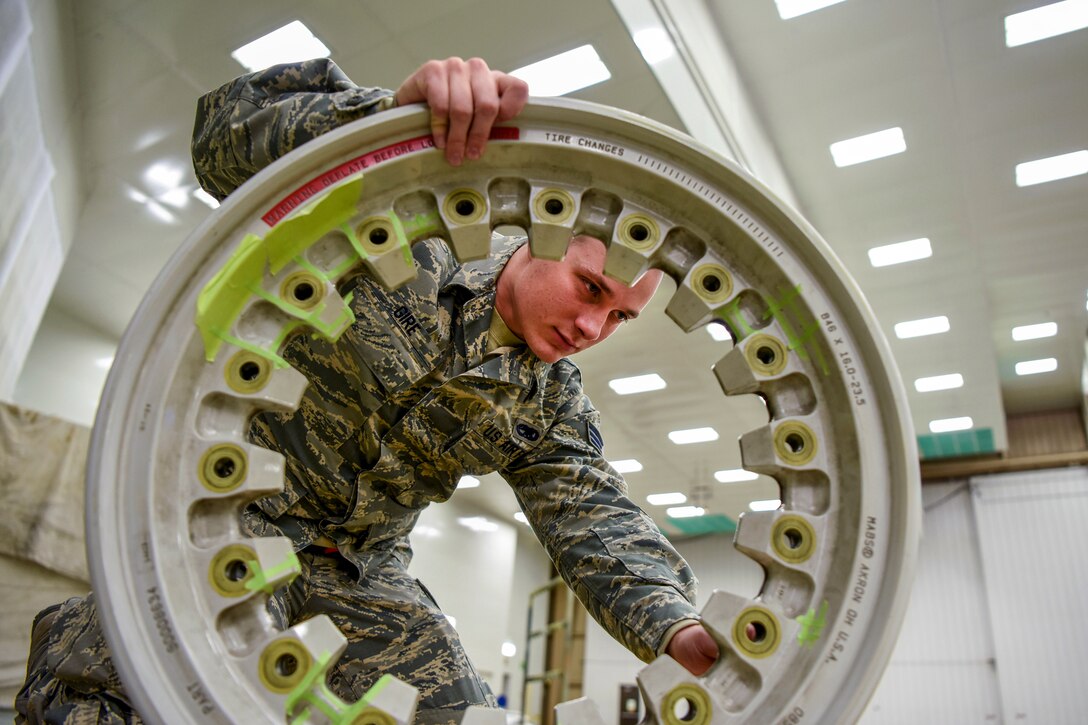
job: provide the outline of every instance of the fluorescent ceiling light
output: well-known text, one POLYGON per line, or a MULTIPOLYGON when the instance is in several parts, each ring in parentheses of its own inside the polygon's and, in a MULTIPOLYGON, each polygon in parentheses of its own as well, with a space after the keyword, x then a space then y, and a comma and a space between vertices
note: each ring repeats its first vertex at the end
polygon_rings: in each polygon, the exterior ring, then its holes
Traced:
POLYGON ((513 657, 516 655, 517 651, 516 645, 510 641, 504 641, 501 647, 501 654, 505 657, 513 657))
POLYGON ((958 388, 963 386, 963 378, 961 374, 956 373, 943 375, 919 378, 914 381, 914 386, 918 392, 928 392, 958 388))
POLYGON ((873 267, 882 267, 927 258, 932 255, 930 240, 927 237, 913 240, 876 247, 868 249, 868 256, 873 267))
POLYGON ((650 27, 635 32, 632 37, 644 59, 649 64, 655 64, 674 55, 675 47, 667 32, 661 27, 650 27))
POLYGON ((705 512, 703 508, 695 506, 684 506, 666 509, 666 514, 672 518, 686 518, 703 516, 705 512))
POLYGON ((842 2, 844 0, 775 0, 779 15, 784 20, 790 19, 805 14, 842 2))
POLYGON ((837 142, 830 145, 830 149, 835 165, 840 168, 904 152, 907 148, 902 130, 899 126, 881 131, 837 142))
POLYGON ((560 96, 607 80, 612 76, 601 60, 593 46, 588 44, 512 71, 510 74, 527 82, 530 94, 537 96, 560 96))
POLYGON ((620 459, 622 460, 610 461, 610 463, 615 470, 620 473, 640 472, 643 468, 642 464, 637 459, 620 459))
POLYGON ((1055 336, 1057 332, 1057 325, 1054 321, 1036 324, 1014 327, 1011 332, 1013 341, 1021 341, 1055 336))
POLYGON ((934 420, 929 422, 929 428, 931 432, 936 433, 948 432, 971 429, 974 425, 972 417, 957 417, 955 418, 942 419, 934 420))
POLYGON ((113 355, 106 357, 101 357, 96 360, 96 365, 101 368, 108 369, 112 366, 114 359, 113 355))
POLYGON ((524 524, 530 524, 526 516, 523 512, 519 511, 513 514, 513 518, 517 521, 524 524))
POLYGON ((765 500, 753 501, 749 503, 749 509, 753 511, 772 511, 778 509, 781 504, 781 501, 777 499, 771 499, 769 500, 765 500))
POLYGON ((1065 0, 1005 17, 1006 47, 1014 47, 1088 27, 1088 0, 1065 0))
POLYGON ((757 479, 759 474, 742 469, 731 469, 727 470, 721 470, 714 473, 714 477, 718 482, 727 483, 748 481, 757 479))
POLYGON ((1016 374, 1022 376, 1050 372, 1057 369, 1057 361, 1055 357, 1035 360, 1016 362, 1015 369, 1016 374))
POLYGON ((173 224, 176 220, 173 214, 165 207, 156 200, 151 198, 134 188, 128 186, 127 194, 132 200, 144 205, 147 210, 160 221, 169 224, 173 224))
POLYGON ((160 204, 157 201, 149 199, 145 203, 146 208, 157 218, 164 223, 173 224, 176 220, 173 214, 160 204))
POLYGON ((719 342, 731 340, 731 337, 725 325, 718 323, 709 323, 704 328, 714 340, 719 342))
POLYGON ((1015 168, 1016 186, 1023 187, 1058 180, 1088 173, 1088 150, 1082 150, 1061 155, 1018 164, 1015 168))
POLYGON ((616 379, 609 381, 609 385, 618 395, 626 395, 662 389, 666 387, 666 382, 656 373, 616 379))
POLYGON ((274 65, 330 56, 330 50, 300 21, 296 20, 231 52, 231 56, 250 72, 264 69, 274 65))
POLYGON ((669 432, 668 436, 675 444, 682 445, 716 440, 720 437, 713 428, 707 427, 690 429, 669 432))
POLYGON ((169 204, 176 208, 182 209, 188 206, 190 195, 187 188, 180 186, 161 194, 157 197, 159 201, 169 204))
POLYGON ((157 162, 148 168, 144 173, 144 179, 156 195, 165 193, 177 188, 181 183, 185 173, 181 166, 167 162, 157 162))
POLYGON ((949 331, 950 327, 947 316, 936 316, 938 317, 927 318, 897 323, 894 327, 895 333, 898 338, 903 339, 942 333, 949 331))
POLYGON ((462 517, 458 518, 458 522, 462 525, 478 533, 484 533, 497 531, 499 527, 498 524, 482 516, 474 517, 462 517))
POLYGON ((412 536, 419 536, 427 538, 436 538, 441 536, 441 531, 436 527, 425 525, 417 525, 412 528, 412 536))
POLYGON ((213 197, 201 188, 197 187, 192 193, 193 197, 207 206, 212 209, 216 209, 220 206, 219 202, 213 197))
POLYGON ((687 499, 685 494, 678 492, 669 492, 671 493, 651 494, 647 496, 647 502, 653 505, 672 505, 685 503, 687 499))
POLYGON ((480 486, 480 480, 472 476, 466 475, 461 477, 457 485, 456 489, 468 489, 480 486))

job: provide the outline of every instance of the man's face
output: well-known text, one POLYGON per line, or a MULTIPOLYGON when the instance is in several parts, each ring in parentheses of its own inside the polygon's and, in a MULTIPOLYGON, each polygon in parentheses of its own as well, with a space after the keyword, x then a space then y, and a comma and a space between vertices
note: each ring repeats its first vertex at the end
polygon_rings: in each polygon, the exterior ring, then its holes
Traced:
POLYGON ((496 304, 505 322, 542 361, 552 362, 588 348, 606 339, 625 321, 637 317, 653 296, 662 275, 658 270, 650 270, 632 288, 603 274, 606 246, 598 240, 584 235, 573 239, 563 260, 559 262, 532 258, 527 245, 517 251, 500 276, 496 304))

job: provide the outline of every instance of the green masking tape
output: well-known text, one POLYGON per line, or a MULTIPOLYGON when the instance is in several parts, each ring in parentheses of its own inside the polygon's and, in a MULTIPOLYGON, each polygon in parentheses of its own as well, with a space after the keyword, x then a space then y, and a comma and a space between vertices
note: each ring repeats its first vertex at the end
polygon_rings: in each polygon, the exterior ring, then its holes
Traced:
POLYGON ((822 604, 818 614, 815 609, 810 609, 807 614, 797 617, 796 621, 800 624, 800 628, 797 634, 797 639, 800 645, 808 647, 812 646, 819 640, 826 623, 825 619, 828 607, 828 603, 825 599, 822 604))
MULTIPOLYGON (((343 708, 343 700, 327 689, 323 677, 327 670, 331 659, 331 653, 325 653, 314 662, 306 674, 292 691, 288 693, 284 703, 285 711, 288 715, 293 712, 300 703, 304 701, 317 707, 331 720, 335 718, 343 708), (321 697, 315 696, 314 689, 321 693, 321 697)), ((292 723, 308 722, 309 708, 305 708, 296 718, 292 719, 292 723)))
POLYGON ((251 591, 261 591, 270 594, 280 585, 273 582, 286 572, 291 572, 290 580, 295 578, 301 571, 301 565, 295 553, 291 552, 281 563, 263 570, 257 561, 247 561, 246 564, 252 575, 245 583, 245 588, 251 591))
POLYGON ((265 259, 260 237, 250 234, 245 236, 228 261, 203 288, 197 300, 197 311, 195 321, 202 334, 206 359, 210 362, 214 360, 222 341, 222 337, 228 333, 234 321, 242 311, 251 293, 252 284, 263 279, 265 259))
MULTIPOLYGON (((246 350, 267 360, 277 369, 289 367, 289 363, 276 353, 227 334, 218 338, 221 342, 225 342, 246 350)), ((289 325, 285 330, 281 331, 281 335, 273 345, 273 349, 279 350, 279 346, 293 327, 289 325)))
MULTIPOLYGON (((285 698, 285 711, 288 716, 298 708, 303 708, 290 722, 294 725, 310 721, 310 707, 320 710, 333 725, 354 725, 360 721, 360 717, 370 706, 374 698, 392 682, 393 677, 387 674, 382 676, 376 684, 356 702, 348 705, 327 687, 324 678, 331 661, 331 653, 326 653, 317 660, 295 688, 285 698)), ((362 722, 377 725, 395 725, 394 720, 380 710, 369 713, 370 717, 362 718, 362 722)))
POLYGON ((422 214, 417 214, 412 218, 403 223, 403 228, 407 239, 431 237, 440 235, 444 230, 441 215, 435 210, 422 214))
MULTIPOLYGON (((311 326, 327 338, 332 338, 344 324, 354 322, 354 314, 346 302, 341 299, 337 317, 327 323, 320 319, 327 308, 329 303, 324 299, 310 309, 305 309, 289 302, 280 296, 269 292, 262 287, 257 287, 253 293, 296 319, 297 323, 288 323, 275 342, 278 350, 286 335, 302 324, 311 326)), ((319 270, 308 263, 300 256, 294 261, 323 282, 330 282, 329 278, 319 270)))
POLYGON ((362 193, 363 179, 361 175, 352 181, 342 184, 321 199, 311 204, 295 215, 277 225, 265 237, 269 267, 272 274, 277 274, 284 266, 332 229, 358 214, 357 205, 362 193))
POLYGON ((260 295, 266 267, 271 274, 276 274, 330 230, 341 225, 357 213, 356 207, 362 191, 363 180, 362 175, 336 188, 327 195, 305 207, 294 216, 276 226, 263 239, 250 233, 245 236, 229 259, 204 287, 198 297, 195 321, 201 332, 207 361, 213 362, 224 341, 234 342, 229 333, 253 293, 260 295))
POLYGON ((386 674, 381 677, 377 683, 367 691, 364 696, 347 708, 342 714, 338 720, 333 720, 334 725, 395 725, 394 719, 386 713, 379 710, 366 711, 371 708, 374 698, 394 680, 392 675, 386 674))

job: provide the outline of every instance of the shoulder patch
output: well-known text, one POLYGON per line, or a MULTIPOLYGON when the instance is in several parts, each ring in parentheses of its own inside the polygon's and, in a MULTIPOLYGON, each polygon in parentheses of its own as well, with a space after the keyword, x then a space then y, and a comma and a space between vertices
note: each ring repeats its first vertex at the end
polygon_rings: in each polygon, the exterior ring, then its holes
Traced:
POLYGON ((603 454, 604 444, 603 438, 597 428, 591 423, 587 423, 587 433, 589 442, 600 452, 603 454))

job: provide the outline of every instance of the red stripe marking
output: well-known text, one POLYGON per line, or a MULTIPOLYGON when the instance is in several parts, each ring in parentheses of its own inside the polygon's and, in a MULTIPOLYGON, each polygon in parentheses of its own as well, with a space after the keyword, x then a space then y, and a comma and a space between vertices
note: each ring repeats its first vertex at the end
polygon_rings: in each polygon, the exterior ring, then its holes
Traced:
MULTIPOLYGON (((408 153, 434 148, 433 136, 427 135, 406 140, 363 154, 321 174, 302 185, 282 199, 261 217, 270 228, 274 226, 291 212, 316 195, 346 178, 375 165, 408 153)), ((520 129, 516 127, 496 127, 491 130, 489 140, 520 140, 520 129)))

